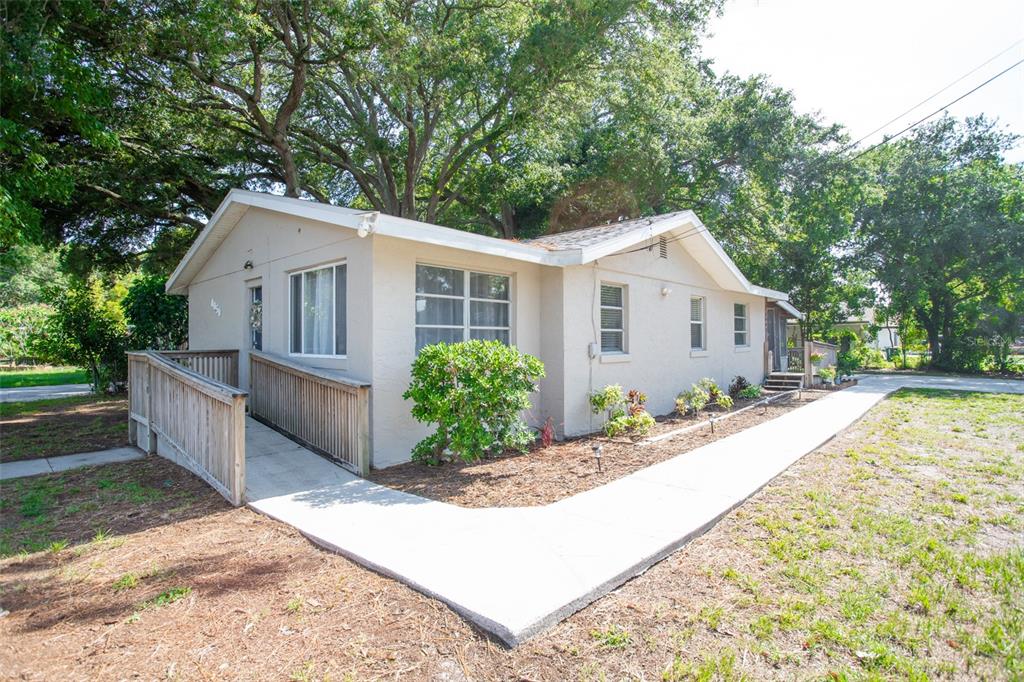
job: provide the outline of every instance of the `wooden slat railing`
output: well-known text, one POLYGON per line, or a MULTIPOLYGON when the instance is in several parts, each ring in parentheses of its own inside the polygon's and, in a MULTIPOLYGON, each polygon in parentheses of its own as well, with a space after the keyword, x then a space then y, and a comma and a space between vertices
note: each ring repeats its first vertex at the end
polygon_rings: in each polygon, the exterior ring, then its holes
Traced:
POLYGON ((236 388, 239 384, 239 350, 186 350, 184 351, 158 351, 161 356, 171 360, 203 376, 236 388))
POLYGON ((335 372, 304 366, 280 357, 250 350, 250 415, 331 457, 360 476, 368 476, 370 464, 369 406, 370 384, 353 380, 335 372))
POLYGON ((128 353, 129 375, 129 440, 151 453, 159 454, 188 469, 202 478, 236 506, 243 503, 245 487, 245 403, 247 393, 225 383, 213 380, 164 357, 157 351, 128 353))

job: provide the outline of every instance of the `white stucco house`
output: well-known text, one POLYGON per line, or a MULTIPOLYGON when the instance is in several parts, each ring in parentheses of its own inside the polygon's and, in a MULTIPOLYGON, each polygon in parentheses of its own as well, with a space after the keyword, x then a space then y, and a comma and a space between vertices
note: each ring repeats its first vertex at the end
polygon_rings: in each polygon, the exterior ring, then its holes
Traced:
POLYGON ((502 340, 542 359, 547 371, 526 421, 538 426, 551 416, 559 436, 584 434, 593 428, 587 397, 591 390, 614 382, 647 393, 652 414, 671 412, 677 394, 705 375, 725 385, 737 374, 760 383, 785 342, 785 319, 797 315, 784 293, 751 284, 695 214, 685 211, 517 241, 494 238, 383 214, 234 189, 229 193, 169 279, 167 291, 189 297, 189 349, 238 349, 239 387, 247 390, 250 379, 246 355, 253 349, 369 384, 372 466, 380 468, 408 461, 412 446, 431 430, 410 417, 410 404, 402 399, 418 349, 429 343, 477 338, 502 340))

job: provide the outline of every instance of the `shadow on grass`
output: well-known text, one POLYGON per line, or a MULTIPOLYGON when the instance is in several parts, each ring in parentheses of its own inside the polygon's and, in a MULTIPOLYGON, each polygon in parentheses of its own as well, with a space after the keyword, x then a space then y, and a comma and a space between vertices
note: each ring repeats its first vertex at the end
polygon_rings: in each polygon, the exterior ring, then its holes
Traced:
MULTIPOLYGON (((0 482, 0 556, 39 551, 57 542, 73 547, 100 537, 122 535, 230 509, 229 505, 200 479, 184 469, 158 457, 149 457, 139 460, 0 482)), ((19 570, 16 564, 6 567, 6 571, 19 570)))

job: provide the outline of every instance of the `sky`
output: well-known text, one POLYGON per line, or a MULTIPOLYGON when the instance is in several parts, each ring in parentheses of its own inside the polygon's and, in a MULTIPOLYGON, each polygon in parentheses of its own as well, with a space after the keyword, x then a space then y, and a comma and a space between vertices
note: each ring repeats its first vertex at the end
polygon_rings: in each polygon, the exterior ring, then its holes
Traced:
MULTIPOLYGON (((712 21, 702 48, 705 56, 714 60, 717 74, 728 72, 742 77, 764 72, 773 83, 793 91, 799 111, 819 112, 827 122, 843 123, 855 141, 1017 43, 1013 47, 952 87, 865 140, 860 147, 866 147, 912 123, 953 100, 1024 57, 1024 0, 1001 1, 991 0, 930 1, 912 0, 726 0, 722 17, 712 21)), ((949 113, 962 118, 982 113, 1024 136, 1024 63, 949 108, 949 113)), ((1009 161, 1024 162, 1024 141, 1006 155, 1009 161)))

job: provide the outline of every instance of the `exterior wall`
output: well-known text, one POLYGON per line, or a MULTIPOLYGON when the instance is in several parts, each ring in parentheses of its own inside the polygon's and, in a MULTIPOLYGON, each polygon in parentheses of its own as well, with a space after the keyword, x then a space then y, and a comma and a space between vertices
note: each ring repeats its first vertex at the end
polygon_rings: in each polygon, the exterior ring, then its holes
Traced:
POLYGON ((669 258, 660 259, 657 250, 610 256, 592 265, 557 268, 376 235, 361 239, 352 230, 251 207, 189 285, 190 317, 189 340, 192 350, 240 348, 240 385, 248 388, 248 286, 258 280, 263 288, 263 350, 288 356, 289 340, 288 274, 295 270, 347 261, 347 358, 289 356, 296 362, 338 371, 371 383, 371 418, 373 466, 380 468, 408 461, 412 446, 431 431, 411 418, 410 404, 401 397, 408 386, 415 353, 415 266, 420 262, 512 276, 512 343, 543 360, 547 373, 526 420, 537 427, 550 415, 560 436, 585 433, 600 425, 600 419, 591 415, 587 397, 591 390, 614 382, 646 392, 653 415, 672 411, 676 394, 706 375, 725 385, 738 373, 757 383, 764 375, 764 298, 721 290, 679 243, 669 244, 669 258), (599 340, 599 288, 601 280, 627 285, 627 354, 589 358, 589 344, 599 340), (691 294, 706 296, 707 352, 689 351, 689 299, 691 294), (748 304, 750 346, 739 350, 733 346, 733 302, 748 304), (245 260, 252 260, 253 269, 243 269, 245 260), (663 286, 672 290, 666 297, 661 294, 663 286))
POLYGON ((667 260, 660 258, 657 250, 610 256, 592 264, 564 269, 564 303, 565 355, 563 432, 568 435, 583 434, 601 426, 601 417, 590 414, 588 393, 607 384, 621 384, 624 389, 636 388, 648 394, 648 410, 656 415, 672 412, 676 395, 702 377, 711 377, 724 387, 739 373, 755 384, 764 378, 764 298, 721 290, 679 243, 671 243, 667 260), (599 283, 626 284, 626 354, 602 354, 591 360, 587 346, 599 338, 599 283), (691 294, 706 297, 706 352, 690 352, 689 305, 691 294), (733 303, 748 304, 749 345, 738 349, 733 342, 733 303), (661 293, 666 286, 671 292, 666 296, 661 293))
POLYGON ((248 389, 249 366, 248 286, 259 281, 263 288, 263 351, 289 356, 288 276, 291 271, 343 261, 347 261, 347 358, 290 356, 293 360, 315 367, 342 371, 356 379, 367 381, 371 378, 371 241, 358 238, 354 230, 251 207, 189 285, 189 348, 195 350, 240 349, 239 376, 241 388, 248 389), (253 269, 245 270, 242 265, 249 259, 253 269), (220 309, 219 316, 211 301, 220 309))
POLYGON ((565 381, 566 355, 565 337, 566 323, 564 304, 564 269, 546 266, 541 268, 541 288, 539 304, 541 357, 545 364, 545 377, 540 383, 539 389, 540 399, 540 423, 551 417, 557 438, 564 436, 565 381))
MULTIPOLYGON (((417 263, 446 266, 461 269, 512 275, 512 341, 523 351, 537 356, 548 365, 541 350, 539 305, 541 278, 541 266, 508 259, 388 237, 374 236, 367 240, 373 244, 372 307, 374 311, 372 349, 372 396, 373 466, 380 468, 408 461, 412 446, 431 432, 431 427, 417 422, 410 415, 411 403, 400 397, 409 386, 411 365, 415 357, 415 272, 417 263)), ((543 421, 538 405, 525 416, 529 423, 537 425, 543 421)))

